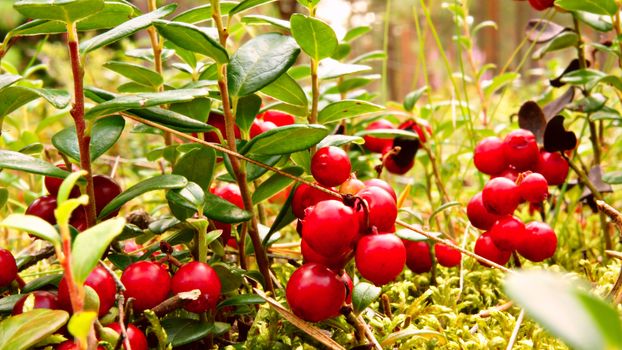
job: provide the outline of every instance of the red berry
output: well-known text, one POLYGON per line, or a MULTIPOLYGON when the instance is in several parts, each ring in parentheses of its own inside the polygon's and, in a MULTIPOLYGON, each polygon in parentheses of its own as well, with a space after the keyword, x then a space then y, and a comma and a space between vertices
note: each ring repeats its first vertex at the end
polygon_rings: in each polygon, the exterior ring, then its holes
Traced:
POLYGON ((520 172, 515 169, 514 167, 510 166, 508 166, 505 170, 498 174, 490 176, 492 177, 490 178, 496 178, 501 177, 506 178, 514 182, 518 179, 520 172))
MULTIPOLYGON (((121 186, 111 178, 107 176, 103 175, 97 175, 93 176, 95 199, 96 211, 98 215, 103 208, 117 196, 122 192, 121 186)), ((112 217, 118 215, 118 210, 109 215, 108 217, 112 217)))
MULTIPOLYGON (((148 350, 148 343, 146 337, 142 331, 132 324, 128 324, 126 327, 126 331, 130 346, 132 350, 148 350)), ((110 328, 119 334, 121 334, 121 326, 116 322, 105 326, 110 328)), ((125 349, 125 346, 122 347, 125 349)))
POLYGON ((340 186, 339 191, 342 194, 349 194, 353 195, 365 188, 365 184, 360 180, 359 181, 356 177, 352 177, 347 180, 340 186))
POLYGON ((495 214, 488 211, 484 205, 482 198, 482 193, 478 192, 469 202, 467 206, 467 215, 469 220, 473 226, 479 229, 483 230, 487 230, 491 228, 494 224, 501 216, 495 214))
POLYGON ((303 219, 305 216, 305 209, 309 207, 317 204, 322 201, 330 200, 334 200, 336 197, 332 195, 304 184, 300 184, 296 189, 293 196, 291 205, 293 214, 299 219, 303 219))
MULTIPOLYGON (((485 232, 476 241, 474 249, 474 253, 500 265, 505 265, 509 260, 511 256, 511 251, 503 250, 499 249, 495 244, 489 232, 485 232)), ((480 262, 481 265, 488 266, 486 263, 480 262)))
POLYGON ((354 287, 354 285, 352 280, 350 276, 344 271, 343 276, 342 274, 341 278, 346 288, 346 296, 345 303, 347 304, 351 304, 352 302, 352 295, 354 287))
POLYGON ((397 201, 397 196, 395 191, 386 181, 379 179, 372 179, 364 181, 365 186, 368 187, 378 187, 383 189, 392 196, 395 201, 397 201))
POLYGON ((347 153, 339 147, 330 146, 319 149, 312 158, 311 163, 311 171, 313 176, 317 182, 326 187, 330 187, 337 186, 345 182, 350 177, 351 169, 351 164, 347 153))
POLYGON ((397 206, 395 201, 391 195, 386 191, 378 187, 369 187, 356 194, 367 202, 369 209, 369 222, 370 226, 375 226, 379 232, 393 232, 395 223, 397 216, 397 206))
POLYGON ((492 136, 484 139, 477 144, 474 151, 474 163, 477 169, 481 172, 490 175, 495 175, 502 172, 506 169, 508 164, 505 157, 503 143, 502 139, 492 136))
POLYGON ((437 262, 442 266, 447 267, 452 267, 460 265, 461 259, 461 252, 456 249, 443 244, 438 243, 434 245, 434 249, 437 262))
POLYGON ((278 126, 283 126, 290 125, 295 123, 295 117, 289 114, 282 112, 274 110, 268 110, 260 115, 263 120, 267 122, 271 122, 278 126))
POLYGON ((244 209, 244 205, 240 190, 238 186, 233 184, 224 184, 220 186, 212 189, 211 192, 219 197, 220 197, 239 207, 240 209, 244 209))
POLYGON ((530 5, 536 10, 541 11, 554 6, 554 1, 556 0, 529 0, 530 5))
POLYGON ((57 224, 56 223, 56 218, 54 212, 57 206, 57 201, 56 196, 51 195, 47 195, 38 198, 33 201, 26 210, 25 213, 27 215, 33 215, 38 217, 44 220, 53 225, 57 224))
POLYGON ((171 279, 167 271, 161 264, 145 261, 139 261, 128 266, 123 273, 121 277, 122 282, 126 288, 125 296, 135 298, 133 305, 135 310, 140 311, 152 308, 156 306, 166 299, 169 294, 171 287, 171 279))
MULTIPOLYGON (((97 293, 100 302, 99 311, 99 315, 100 317, 106 314, 115 303, 116 297, 116 284, 112 276, 102 267, 98 266, 90 273, 86 280, 85 285, 91 287, 97 293)), ((58 292, 58 300, 61 308, 69 312, 73 312, 68 286, 64 277, 59 283, 58 292)))
POLYGON ((303 221, 302 236, 312 249, 319 254, 325 256, 340 256, 346 253, 353 245, 358 235, 359 227, 358 218, 353 209, 336 200, 328 200, 320 202, 313 207, 307 209, 305 217, 303 221))
POLYGON ((530 222, 525 227, 526 232, 517 249, 520 254, 527 259, 534 262, 540 262, 553 256, 557 246, 557 238, 555 233, 550 226, 545 223, 539 222, 530 222))
POLYGON ((378 286, 384 285, 394 280, 402 271, 406 262, 406 249, 400 238, 393 234, 381 234, 367 235, 361 238, 357 244, 355 257, 356 267, 363 277, 378 286))
POLYGON ((503 250, 510 251, 518 248, 519 243, 523 238, 525 234, 525 225, 521 220, 513 216, 507 215, 498 220, 489 231, 491 237, 497 247, 503 250))
MULTIPOLYGON (((213 112, 210 112, 208 120, 208 124, 217 128, 220 132, 222 138, 226 140, 226 129, 224 115, 213 112)), ((216 132, 212 131, 213 132, 208 132, 204 133, 204 140, 208 142, 217 143, 221 143, 216 132)), ((234 127, 234 134, 236 139, 240 139, 240 130, 236 124, 234 127)))
POLYGON ((548 196, 548 184, 544 176, 538 173, 531 173, 523 178, 522 182, 519 185, 519 189, 522 199, 523 199, 531 203, 539 203, 545 200, 548 196))
MULTIPOLYGON (((382 138, 366 135, 364 137, 365 143, 364 145, 369 151, 377 153, 382 153, 386 149, 392 147, 393 141, 391 138, 382 138)), ((365 130, 390 129, 395 129, 396 127, 389 121, 384 119, 380 119, 371 123, 367 126, 365 130)))
POLYGON ((80 232, 81 232, 87 229, 86 212, 86 210, 84 206, 78 206, 72 213, 72 215, 70 219, 69 224, 75 228, 80 232))
POLYGON ((18 274, 18 270, 15 258, 9 250, 4 249, 0 248, 0 288, 3 288, 9 285, 12 281, 16 279, 18 274))
POLYGON ((418 241, 402 240, 405 246, 407 255, 406 264, 410 270, 411 270, 415 273, 425 273, 431 271, 433 263, 432 258, 428 244, 424 241, 418 241))
MULTIPOLYGON (((55 350, 78 350, 80 349, 78 345, 72 341, 71 340, 67 340, 55 346, 55 350)), ((102 346, 98 346, 96 350, 104 350, 106 349, 102 346)))
POLYGON ((550 153, 542 150, 541 155, 535 171, 544 176, 549 186, 557 186, 562 185, 565 181, 569 171, 569 163, 562 157, 560 153, 550 153))
POLYGON ((533 170, 538 162, 540 155, 535 135, 530 131, 522 129, 511 131, 505 138, 503 144, 505 157, 510 165, 514 167, 519 171, 533 170))
POLYGON ((272 122, 268 121, 264 121, 259 119, 255 119, 252 124, 250 130, 250 138, 253 138, 265 132, 273 129, 277 127, 277 125, 272 122))
MULTIPOLYGON (((47 176, 44 179, 44 184, 46 188, 50 195, 57 196, 60 187, 62 183, 63 179, 47 176)), ((75 198, 80 196, 80 191, 78 186, 74 186, 70 193, 70 198, 75 198)), ((55 166, 63 170, 67 170, 65 163, 60 163, 55 166)), ((77 171, 78 169, 76 166, 72 165, 72 171, 77 171)))
POLYGON ((287 301, 294 314, 307 321, 314 322, 318 322, 338 315, 346 297, 346 289, 343 281, 338 275, 322 265, 314 263, 307 263, 296 270, 291 276, 287 284, 286 291, 286 295, 287 301))
POLYGON ((58 300, 56 294, 50 292, 44 291, 35 291, 22 297, 14 306, 12 311, 12 315, 17 315, 29 311, 33 309, 59 309, 58 300), (25 303, 29 297, 33 299, 33 305, 31 305, 26 309, 24 309, 25 303))
POLYGON ((351 248, 346 250, 344 253, 338 256, 325 256, 318 253, 314 250, 306 243, 305 239, 301 239, 301 251, 303 258, 304 263, 317 263, 332 269, 336 271, 342 269, 348 262, 351 259, 353 251, 351 248))
POLYGON ((386 170, 393 174, 402 175, 406 174, 409 170, 413 168, 414 164, 414 158, 409 162, 403 166, 397 163, 395 158, 395 154, 391 154, 383 159, 383 165, 386 170))
POLYGON ((485 207, 489 212, 499 215, 508 215, 513 213, 520 203, 521 198, 518 186, 512 181, 503 177, 495 178, 488 181, 484 187, 482 193, 482 200, 485 207))
POLYGON ((190 301, 183 306, 188 311, 196 313, 201 313, 216 307, 221 290, 221 282, 215 270, 211 268, 208 264, 194 261, 181 266, 172 278, 172 287, 173 293, 177 294, 181 292, 186 292, 196 289, 200 290, 201 294, 197 300, 190 301))

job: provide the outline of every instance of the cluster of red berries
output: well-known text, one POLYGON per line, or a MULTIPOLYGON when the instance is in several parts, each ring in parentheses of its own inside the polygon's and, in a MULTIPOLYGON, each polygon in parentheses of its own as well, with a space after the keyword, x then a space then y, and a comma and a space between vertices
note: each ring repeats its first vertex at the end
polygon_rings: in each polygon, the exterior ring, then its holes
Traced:
POLYGON ((534 221, 526 225, 513 214, 522 202, 528 202, 537 208, 548 196, 548 185, 562 185, 567 176, 569 168, 567 161, 559 154, 540 151, 534 134, 527 130, 519 129, 511 132, 502 140, 496 137, 489 137, 481 141, 476 147, 474 153, 474 162, 478 170, 491 176, 481 192, 475 195, 468 204, 467 209, 468 218, 474 227, 487 231, 478 238, 475 245, 475 253, 501 265, 507 264, 514 249, 529 261, 538 262, 553 256, 557 245, 557 238, 553 230, 545 223, 534 221))

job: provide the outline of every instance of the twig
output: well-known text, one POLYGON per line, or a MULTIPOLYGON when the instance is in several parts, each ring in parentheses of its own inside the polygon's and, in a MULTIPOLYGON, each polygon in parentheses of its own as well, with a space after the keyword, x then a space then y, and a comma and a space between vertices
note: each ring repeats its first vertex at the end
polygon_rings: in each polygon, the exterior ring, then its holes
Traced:
POLYGON ((506 350, 511 350, 513 347, 517 339, 519 330, 523 320, 524 316, 524 309, 521 309, 521 311, 516 321, 516 323, 511 336, 509 340, 507 345, 506 350))
POLYGON ((621 213, 617 210, 602 200, 598 200, 597 199, 596 204, 599 210, 605 214, 617 225, 618 229, 622 232, 622 213, 621 213))
POLYGON ((513 306, 513 303, 514 302, 510 301, 505 303, 480 312, 479 316, 483 318, 486 318, 491 316, 493 312, 503 311, 507 310, 513 306))

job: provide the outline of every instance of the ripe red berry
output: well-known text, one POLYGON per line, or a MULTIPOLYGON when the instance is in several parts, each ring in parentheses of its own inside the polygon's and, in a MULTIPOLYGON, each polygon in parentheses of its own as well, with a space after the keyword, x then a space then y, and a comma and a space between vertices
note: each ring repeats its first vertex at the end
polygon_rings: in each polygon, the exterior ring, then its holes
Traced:
POLYGON ((26 215, 33 215, 38 217, 44 220, 53 225, 57 224, 56 223, 56 218, 54 212, 57 206, 57 201, 56 196, 52 195, 48 195, 37 198, 33 201, 28 207, 25 212, 26 215))
MULTIPOLYGON (((74 342, 70 340, 68 340, 56 345, 55 349, 58 350, 78 350, 80 349, 78 345, 74 342)), ((104 350, 106 349, 102 346, 97 346, 97 350, 104 350)))
POLYGON ((351 169, 351 164, 347 153, 339 147, 330 146, 319 149, 312 158, 311 163, 311 171, 313 176, 317 182, 326 187, 331 187, 340 185, 350 177, 351 169))
MULTIPOLYGON (((85 282, 85 285, 91 287, 98 295, 100 304, 99 309, 99 315, 100 317, 106 314, 115 303, 116 297, 116 284, 112 276, 103 267, 98 266, 90 273, 85 282)), ((58 291, 58 299, 60 307, 68 312, 72 312, 72 308, 70 296, 66 279, 62 278, 59 284, 58 291)))
POLYGON ((286 291, 286 295, 287 301, 294 314, 307 321, 314 322, 318 322, 338 315, 346 297, 346 289, 342 280, 338 275, 322 265, 314 263, 307 263, 296 270, 291 276, 287 284, 286 291))
POLYGON ((391 154, 383 158, 383 165, 386 170, 393 174, 402 175, 406 174, 409 170, 413 168, 414 164, 414 158, 407 163, 403 165, 398 164, 394 154, 391 154))
MULTIPOLYGON (((47 176, 44 179, 44 184, 49 194, 53 196, 57 196, 60 187, 62 183, 63 179, 47 176)), ((80 191, 78 186, 74 186, 70 193, 70 198, 75 198, 80 196, 80 191)), ((60 163, 55 166, 63 170, 67 170, 65 163, 60 163)), ((72 171, 77 171, 78 169, 76 166, 72 165, 72 171)))
POLYGON ((216 307, 221 290, 221 282, 215 270, 205 263, 194 261, 181 266, 172 278, 172 287, 173 293, 177 294, 181 292, 186 292, 196 289, 200 290, 201 294, 197 300, 190 301, 183 306, 188 311, 196 313, 201 313, 216 307))
POLYGON ((506 178, 514 182, 518 179, 520 172, 515 169, 514 167, 510 166, 508 166, 505 170, 498 174, 490 176, 492 177, 490 178, 496 178, 501 177, 506 178))
POLYGON ((530 131, 522 129, 511 131, 505 138, 503 144, 505 157, 510 165, 514 167, 519 171, 533 170, 537 164, 540 154, 535 135, 530 131))
POLYGON ((530 222, 525 227, 526 232, 517 249, 520 254, 527 259, 534 262, 540 262, 553 256, 557 246, 557 238, 555 233, 550 226, 545 223, 539 222, 530 222))
MULTIPOLYGON (((95 175, 93 177, 95 197, 96 212, 99 214, 103 208, 117 196, 122 192, 122 190, 118 183, 111 178, 107 176, 103 175, 95 175)), ((109 215, 108 217, 112 217, 118 215, 118 210, 109 215)))
POLYGON ((33 309, 59 309, 59 305, 58 300, 56 294, 50 292, 44 291, 35 291, 22 297, 14 306, 12 311, 12 315, 17 315, 29 311, 33 309), (32 305, 28 305, 25 309, 25 303, 29 297, 32 298, 32 305))
POLYGON ((373 283, 378 286, 384 285, 394 280, 402 271, 406 262, 406 249, 400 238, 393 234, 381 234, 367 235, 362 237, 357 244, 355 257, 356 267, 362 276, 373 283))
POLYGON ((319 254, 325 256, 340 256, 346 253, 353 245, 358 235, 359 227, 358 218, 353 209, 336 200, 329 200, 320 202, 313 207, 309 208, 302 223, 302 236, 312 249, 319 254))
POLYGON ((405 246, 407 255, 406 264, 409 269, 415 273, 425 273, 431 271, 433 263, 432 258, 428 244, 424 241, 418 241, 402 240, 405 246))
MULTIPOLYGON (((502 250, 497 247, 490 236, 489 232, 485 232, 477 239, 475 245, 474 249, 474 253, 500 265, 505 265, 509 260, 511 256, 511 251, 502 250)), ((489 266, 481 261, 480 264, 484 266, 489 266)))
POLYGON ((484 139, 477 144, 474 151, 474 163, 477 169, 481 172, 490 175, 495 175, 502 172, 506 169, 508 164, 504 152, 503 141, 497 137, 492 136, 484 139))
POLYGON ((462 255, 460 251, 456 249, 443 244, 438 243, 434 245, 434 249, 437 262, 442 266, 447 267, 452 267, 460 265, 462 255))
POLYGON ((522 182, 519 185, 519 189, 522 199, 523 199, 531 203, 539 203, 545 200, 548 196, 548 184, 544 176, 538 173, 531 173, 523 178, 522 182))
POLYGON ((171 279, 167 271, 161 264, 145 261, 139 261, 128 266, 123 273, 121 277, 122 282, 126 288, 125 296, 135 298, 133 305, 135 310, 140 311, 152 308, 156 306, 166 299, 169 294, 171 287, 171 279))
POLYGON ((319 190, 309 186, 305 184, 300 184, 296 189, 293 196, 292 201, 292 211, 295 216, 299 219, 303 219, 305 216, 305 209, 309 207, 317 204, 322 201, 333 200, 337 197, 319 190))
POLYGON ((379 232, 393 232, 395 223, 397 216, 397 206, 395 201, 391 195, 386 191, 378 187, 369 187, 356 194, 367 202, 369 209, 369 222, 370 226, 375 226, 379 232))
MULTIPOLYGON (((224 116, 221 114, 213 112, 210 112, 207 123, 212 126, 213 126, 219 130, 221 135, 223 139, 226 139, 226 129, 224 116)), ((204 133, 204 140, 208 142, 216 143, 220 143, 219 137, 215 131, 204 133)), ((234 134, 236 139, 240 139, 240 131, 237 125, 234 125, 234 134)))
POLYGON ((542 150, 541 156, 535 170, 546 178, 548 185, 553 186, 562 185, 565 181, 569 171, 569 163, 562 157, 560 153, 550 153, 542 150))
POLYGON ((352 295, 354 287, 354 285, 352 280, 350 276, 344 271, 343 276, 342 274, 341 278, 346 288, 346 296, 345 303, 347 304, 351 304, 352 302, 352 295))
POLYGON ((365 181, 364 182, 365 186, 368 187, 378 187, 383 189, 392 196, 395 201, 397 201, 397 196, 395 191, 386 181, 379 179, 370 179, 365 181))
MULTIPOLYGON (((130 346, 132 350, 148 350, 148 343, 146 337, 142 331, 132 324, 128 324, 126 327, 126 331, 130 346)), ((106 326, 106 327, 110 328, 119 334, 121 334, 121 329, 120 325, 116 322, 113 323, 106 326)), ((126 349, 124 345, 122 349, 126 349)))
POLYGON ((226 200, 244 210, 244 205, 240 190, 238 186, 233 184, 228 184, 228 183, 212 189, 211 192, 216 195, 226 200))
POLYGON ((336 256, 325 256, 318 253, 314 250, 306 243, 305 239, 301 239, 301 251, 303 258, 304 263, 317 263, 327 267, 336 271, 342 269, 348 262, 351 258, 353 254, 353 249, 351 248, 347 249, 343 254, 336 256))
POLYGON ((518 186, 512 181, 503 177, 490 179, 482 190, 482 200, 485 207, 489 212, 499 215, 508 215, 513 213, 520 203, 521 198, 518 186))
POLYGON ((349 194, 353 195, 365 188, 365 184, 360 180, 359 180, 355 177, 351 177, 347 180, 340 186, 339 191, 342 194, 349 194))
POLYGON ((490 236, 497 247, 503 250, 510 251, 516 249, 523 238, 525 234, 525 225, 521 220, 513 216, 507 215, 498 220, 489 231, 490 236))
POLYGON ((491 228, 494 224, 501 216, 495 214, 488 211, 484 205, 482 198, 482 193, 478 192, 469 202, 467 206, 467 215, 469 220, 473 226, 479 229, 483 230, 487 230, 491 228))
POLYGON ((81 232, 87 229, 86 212, 86 210, 84 206, 79 206, 72 212, 72 216, 70 218, 69 224, 75 228, 80 232, 81 232))
MULTIPOLYGON (((382 138, 366 135, 364 138, 365 142, 364 146, 371 152, 380 153, 384 152, 387 148, 391 148, 394 141, 390 138, 382 138)), ((380 119, 371 123, 367 126, 365 130, 389 129, 393 129, 397 128, 390 122, 384 119, 380 119)))
POLYGON ((277 127, 277 125, 272 122, 258 119, 255 119, 252 124, 250 128, 250 138, 253 138, 265 132, 273 129, 277 127))
POLYGON ((554 1, 556 0, 529 0, 530 5, 536 10, 541 11, 554 6, 554 1))
POLYGON ((283 126, 290 125, 295 123, 295 117, 289 114, 282 112, 274 110, 267 110, 259 116, 265 121, 274 123, 277 126, 283 126))
POLYGON ((14 280, 17 278, 18 270, 15 258, 9 250, 4 249, 0 248, 0 288, 3 288, 7 286, 14 280))

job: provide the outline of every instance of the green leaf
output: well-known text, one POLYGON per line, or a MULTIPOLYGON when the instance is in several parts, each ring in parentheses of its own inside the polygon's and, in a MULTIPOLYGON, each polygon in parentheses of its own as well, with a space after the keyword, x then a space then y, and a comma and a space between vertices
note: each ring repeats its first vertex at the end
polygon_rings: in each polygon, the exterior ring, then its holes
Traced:
POLYGON ((119 217, 104 221, 86 230, 78 235, 75 239, 72 246, 72 263, 71 267, 76 283, 80 284, 84 283, 114 239, 123 231, 125 223, 125 218, 119 217))
POLYGON ((618 6, 614 0, 556 0, 555 5, 568 11, 583 11, 595 14, 601 15, 605 15, 614 16, 618 11, 618 6))
POLYGON ((253 93, 272 83, 284 73, 287 69, 293 65, 300 52, 295 40, 291 37, 275 33, 270 33, 257 36, 241 46, 231 59, 228 69, 229 92, 233 96, 245 96, 253 93))
POLYGON ((17 152, 5 150, 0 150, 0 169, 11 169, 35 174, 60 178, 64 178, 70 173, 49 163, 37 158, 17 152))
POLYGON ((29 293, 37 290, 46 289, 50 289, 48 287, 52 287, 56 288, 63 276, 62 274, 53 274, 51 275, 44 276, 35 279, 26 284, 22 290, 22 293, 29 293))
POLYGON ((320 65, 318 71, 318 75, 320 79, 331 79, 340 77, 351 74, 364 72, 368 71, 372 69, 370 66, 357 64, 342 63, 330 58, 326 58, 320 62, 320 65))
MULTIPOLYGON (((206 4, 206 5, 195 7, 184 12, 180 14, 173 18, 173 21, 177 22, 192 23, 198 23, 210 20, 212 19, 213 10, 212 9, 211 4, 206 4)), ((221 13, 227 13, 233 8, 238 5, 238 1, 220 1, 220 5, 221 13)))
POLYGON ((178 347, 184 345, 189 344, 204 338, 210 334, 219 334, 222 332, 227 330, 229 325, 223 323, 217 322, 216 325, 201 321, 187 318, 172 318, 174 317, 162 320, 161 324, 167 334, 169 343, 173 347, 178 347))
MULTIPOLYGON (((259 186, 256 189, 252 196, 253 203, 257 204, 271 197, 279 192, 284 189, 291 184, 294 180, 279 174, 274 174, 259 186)), ((289 174, 296 176, 301 176, 304 172, 303 168, 294 166, 292 167, 288 167, 281 170, 289 174)))
POLYGON ((247 15, 242 18, 242 22, 249 25, 273 25, 281 29, 286 30, 290 30, 290 25, 289 21, 284 20, 268 16, 260 15, 247 15))
POLYGON ((588 25, 598 31, 606 33, 613 29, 613 24, 610 17, 606 16, 601 16, 591 13, 580 11, 575 12, 578 19, 582 22, 588 25))
POLYGON ((337 47, 338 43, 335 32, 327 23, 315 18, 300 14, 293 14, 290 19, 292 35, 303 51, 312 58, 319 61, 324 58, 330 57, 337 47))
POLYGON ((429 87, 425 86, 413 91, 412 91, 406 95, 403 105, 405 110, 411 112, 414 108, 419 99, 428 91, 428 88, 429 87))
POLYGON ((512 83, 519 78, 520 78, 520 74, 515 72, 508 72, 510 73, 505 73, 501 75, 496 76, 491 80, 484 82, 484 92, 486 96, 490 96, 504 87, 512 83))
POLYGON ((161 175, 152 177, 142 181, 122 192, 103 208, 99 215, 99 218, 104 218, 106 217, 126 203, 134 198, 151 191, 165 189, 176 189, 185 187, 188 182, 185 177, 178 175, 170 175, 161 175))
POLYGON ((344 42, 350 42, 359 37, 371 31, 371 27, 367 26, 359 26, 351 29, 346 33, 343 39, 344 42))
POLYGON ((80 340, 80 342, 86 342, 87 337, 92 325, 98 316, 97 312, 91 311, 81 311, 73 314, 68 323, 67 329, 72 335, 80 340))
POLYGON ((292 222, 297 219, 294 215, 291 208, 292 199, 294 194, 297 187, 294 187, 290 193, 287 199, 284 204, 281 208, 268 232, 262 241, 262 246, 268 246, 272 241, 272 236, 284 227, 288 225, 292 222))
POLYGON ((262 101, 260 97, 254 94, 250 94, 252 95, 245 96, 239 99, 237 106, 236 113, 236 123, 242 131, 248 132, 252 124, 260 110, 262 103, 262 101))
POLYGON ((75 22, 89 16, 94 15, 104 8, 104 0, 19 0, 14 4, 14 8, 26 18, 37 19, 55 20, 67 23, 75 22))
POLYGON ((286 103, 307 108, 308 104, 307 96, 301 86, 290 76, 286 72, 269 85, 260 90, 261 92, 271 97, 286 103))
POLYGON ((9 194, 8 189, 4 188, 0 188, 0 209, 2 209, 6 204, 8 200, 9 196, 9 194))
POLYGON ((323 124, 339 121, 360 116, 366 114, 381 111, 385 107, 368 102, 359 100, 343 100, 341 101, 333 102, 325 107, 319 112, 318 121, 323 124))
POLYGON ((218 262, 213 264, 212 267, 217 274, 221 282, 221 294, 230 293, 237 290, 242 284, 244 282, 243 275, 246 271, 237 269, 229 266, 223 263, 218 262))
POLYGON ((161 75, 154 71, 137 64, 128 63, 124 62, 112 61, 104 64, 104 67, 116 72, 126 77, 131 80, 143 85, 155 87, 159 86, 163 83, 163 79, 161 75))
POLYGON ((204 123, 207 121, 211 108, 211 100, 207 98, 197 98, 193 100, 188 102, 172 104, 170 107, 171 110, 189 117, 193 119, 204 123))
POLYGON ((29 349, 62 327, 69 319, 69 315, 66 311, 45 309, 35 309, 19 315, 10 317, 0 322, 0 349, 21 350, 29 349))
POLYGON ((87 172, 83 170, 73 172, 69 175, 62 181, 61 185, 58 190, 57 198, 57 202, 59 206, 68 199, 71 193, 79 179, 87 174, 87 172))
POLYGON ((185 188, 178 190, 177 189, 168 191, 166 195, 166 198, 172 213, 179 220, 183 221, 191 217, 198 212, 198 209, 202 207, 205 200, 205 192, 199 185, 193 182, 189 182, 185 188))
POLYGON ((47 89, 41 89, 18 86, 10 86, 0 90, 0 117, 6 116, 18 108, 38 98, 44 98, 53 106, 59 110, 68 106, 71 100, 71 96, 65 90, 47 89))
POLYGON ((6 314, 10 314, 12 311, 15 305, 27 292, 23 291, 24 294, 15 294, 6 296, 2 298, 0 298, 0 313, 6 314))
POLYGON ((325 138, 317 145, 318 149, 321 148, 331 146, 336 146, 336 147, 351 143, 360 144, 364 144, 364 139, 358 136, 342 135, 336 134, 338 135, 329 135, 325 138))
MULTIPOLYGON (((396 235, 400 238, 405 240, 416 241, 424 241, 429 240, 429 238, 425 236, 411 230, 407 229, 400 229, 395 232, 396 235)), ((428 232, 431 234, 436 237, 443 235, 439 232, 428 232)))
POLYGON ((320 125, 307 125, 295 124, 276 128, 263 133, 257 136, 247 143, 241 152, 246 155, 280 155, 292 153, 310 148, 314 146, 327 136, 329 132, 326 128, 320 125))
POLYGON ((612 172, 604 174, 603 177, 603 181, 608 184, 622 184, 622 172, 618 171, 614 172, 612 172))
POLYGON ((224 48, 203 29, 188 23, 174 22, 162 20, 155 20, 154 24, 160 34, 164 37, 183 49, 202 54, 214 59, 217 63, 227 63, 229 59, 227 52, 224 48))
POLYGON ((276 1, 277 0, 243 0, 236 6, 228 12, 230 17, 231 16, 235 16, 234 15, 245 11, 262 5, 268 3, 276 1))
POLYGON ((209 218, 215 220, 225 223, 234 224, 247 221, 251 219, 252 213, 240 208, 228 201, 220 197, 215 195, 210 192, 206 192, 205 195, 206 198, 204 208, 204 215, 209 218))
POLYGON ((353 308, 356 313, 360 313, 379 297, 383 289, 366 282, 359 282, 354 288, 352 292, 352 302, 353 308))
POLYGON ((578 41, 578 35, 573 31, 564 31, 538 49, 538 50, 533 53, 532 58, 536 60, 543 58, 545 54, 551 52, 575 46, 578 41))
POLYGON ((17 230, 24 231, 39 238, 46 240, 57 246, 61 245, 61 239, 59 234, 53 226, 46 221, 36 216, 19 214, 11 214, 0 222, 0 227, 3 227, 17 230))
POLYGON ((172 173, 178 175, 184 176, 189 181, 198 184, 204 192, 209 192, 210 185, 212 181, 216 160, 215 150, 202 146, 201 147, 187 153, 182 156, 176 163, 173 169, 172 173))
POLYGON ((9 86, 22 79, 22 77, 18 75, 7 74, 3 74, 1 75, 0 76, 0 90, 1 90, 9 86))
MULTIPOLYGON (((102 155, 116 143, 123 131, 125 124, 124 118, 120 116, 112 116, 97 120, 94 124, 91 133, 90 146, 90 156, 92 162, 102 155)), ((79 162, 80 156, 78 141, 76 133, 75 126, 71 126, 59 132, 52 137, 52 144, 64 154, 79 162)))
POLYGON ((81 43, 80 45, 80 49, 84 54, 118 41, 152 25, 153 21, 157 19, 162 18, 173 12, 177 6, 176 4, 168 4, 146 14, 139 16, 121 24, 110 30, 81 43))
POLYGON ((262 304, 266 301, 263 298, 256 294, 243 294, 230 297, 219 303, 217 307, 218 309, 229 306, 236 306, 249 305, 262 304))
POLYGON ((380 138, 393 138, 397 137, 408 138, 415 139, 413 138, 418 138, 418 133, 406 130, 396 129, 375 129, 373 130, 363 130, 356 133, 355 136, 362 136, 369 135, 380 138))

